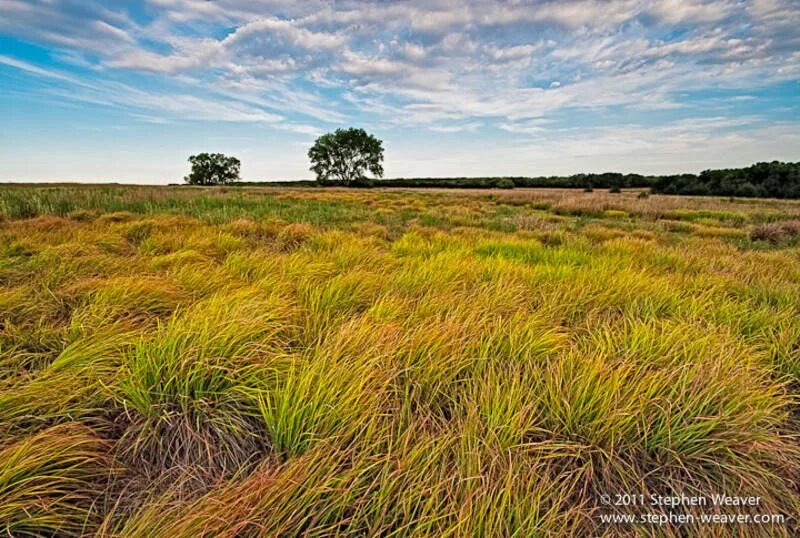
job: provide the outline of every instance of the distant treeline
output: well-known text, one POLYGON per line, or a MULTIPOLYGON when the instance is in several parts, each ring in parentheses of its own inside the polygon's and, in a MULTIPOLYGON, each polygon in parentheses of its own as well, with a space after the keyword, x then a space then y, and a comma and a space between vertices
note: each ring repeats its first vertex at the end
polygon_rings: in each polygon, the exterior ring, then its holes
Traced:
MULTIPOLYGON (((637 174, 603 173, 601 174, 578 174, 569 176, 515 177, 490 177, 404 178, 373 180, 367 183, 360 183, 355 187, 435 188, 476 188, 481 189, 525 187, 532 188, 614 188, 651 187, 656 178, 637 174)), ((229 184, 241 186, 271 186, 318 187, 341 186, 340 182, 328 181, 299 180, 299 181, 243 182, 229 184)))
MULTIPOLYGON (((654 193, 673 194, 754 197, 800 198, 800 163, 786 163, 776 161, 759 163, 745 168, 712 170, 706 170, 699 174, 686 174, 655 176, 616 173, 578 174, 568 176, 512 177, 399 178, 373 181, 357 185, 363 187, 373 186, 403 188, 475 188, 480 189, 503 188, 568 188, 597 189, 650 188, 654 193)), ((337 181, 278 181, 274 182, 241 182, 233 185, 250 186, 254 185, 279 187, 286 186, 316 187, 339 186, 337 181)))
POLYGON ((601 174, 577 174, 569 176, 513 177, 481 177, 439 178, 403 178, 383 180, 376 183, 381 186, 394 187, 453 188, 512 188, 517 187, 532 188, 614 188, 651 187, 655 178, 645 176, 637 174, 603 173, 601 174))
POLYGON ((712 170, 707 170, 698 175, 690 174, 657 177, 652 185, 653 192, 668 194, 712 195, 750 197, 800 198, 800 162, 788 163, 774 161, 769 163, 763 162, 745 168, 712 170))

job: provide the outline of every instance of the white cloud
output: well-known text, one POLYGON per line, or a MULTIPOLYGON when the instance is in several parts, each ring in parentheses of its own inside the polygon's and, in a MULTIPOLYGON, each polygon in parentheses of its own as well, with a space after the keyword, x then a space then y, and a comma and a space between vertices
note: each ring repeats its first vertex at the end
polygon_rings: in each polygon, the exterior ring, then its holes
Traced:
POLYGON ((443 133, 474 132, 478 129, 484 124, 480 122, 470 122, 466 123, 443 126, 444 125, 432 125, 427 128, 433 131, 443 133))
POLYGON ((721 0, 661 0, 653 4, 650 12, 663 22, 673 24, 685 22, 696 23, 712 23, 722 20, 731 14, 736 8, 736 2, 721 0))
POLYGON ((800 9, 790 1, 608 0, 521 1, 510 3, 483 2, 411 1, 386 3, 345 1, 332 5, 325 2, 253 1, 149 0, 161 15, 146 23, 134 24, 127 14, 90 1, 79 11, 58 0, 37 0, 37 11, 44 13, 47 24, 37 24, 30 4, 7 0, 0 9, 15 14, 34 35, 70 48, 100 50, 102 64, 110 68, 145 71, 174 75, 189 72, 204 74, 211 87, 265 81, 269 87, 282 80, 284 86, 304 81, 322 87, 371 93, 394 111, 407 110, 409 105, 428 105, 440 115, 525 116, 527 106, 536 114, 569 106, 671 106, 668 92, 681 90, 674 81, 687 79, 691 70, 707 81, 706 72, 713 72, 715 85, 740 85, 745 71, 752 82, 793 77, 798 69, 796 26, 786 27, 800 18, 800 9), (65 28, 81 11, 95 15, 92 43, 86 43, 88 32, 65 28), (221 24, 233 28, 227 36, 213 37, 208 30, 221 24), (658 80, 665 85, 656 98, 641 98, 658 80), (540 91, 549 86, 551 90, 573 89, 553 94, 540 91), (680 25, 678 35, 668 30, 672 25, 680 25), (582 91, 583 85, 593 86, 593 91, 582 91), (649 26, 648 17, 661 26, 649 26), (191 34, 183 26, 193 24, 191 34), (115 45, 102 50, 109 40, 115 45))
POLYGON ((15 68, 37 76, 49 78, 71 83, 76 84, 81 84, 81 81, 75 77, 56 71, 39 67, 28 62, 4 55, 0 55, 0 64, 15 68))
POLYGON ((164 55, 141 49, 133 49, 121 53, 105 62, 107 66, 115 68, 130 69, 160 73, 177 73, 199 67, 210 67, 213 55, 197 54, 188 55, 176 54, 164 55))
MULTIPOLYGON (((377 1, 203 0, 146 0, 146 8, 132 17, 123 3, 94 0, 0 0, 0 32, 46 46, 76 70, 53 69, 8 55, 0 57, 0 64, 59 85, 50 91, 63 97, 129 109, 139 117, 256 123, 311 136, 334 125, 360 121, 399 129, 425 127, 437 133, 481 132, 492 127, 526 138, 552 131, 555 120, 591 112, 604 113, 611 123, 625 123, 627 112, 702 109, 697 96, 708 90, 749 93, 761 87, 800 79, 800 3, 795 0, 522 0, 507 2, 432 0, 377 1)), ((626 136, 613 131, 595 133, 605 138, 590 151, 653 147, 654 139, 631 128, 626 136)), ((700 134, 673 130, 674 142, 704 140, 700 134)), ((572 137, 575 152, 587 141, 572 137)))
POLYGON ((487 54, 493 62, 506 62, 524 59, 530 59, 535 52, 542 48, 542 43, 534 44, 519 45, 507 47, 498 47, 492 44, 488 45, 486 49, 487 54))
POLYGON ((274 18, 260 19, 244 24, 222 41, 224 46, 233 48, 251 46, 257 47, 267 41, 277 41, 279 45, 297 47, 310 50, 325 49, 335 49, 344 46, 347 38, 337 34, 311 31, 299 25, 293 21, 283 20, 274 18))

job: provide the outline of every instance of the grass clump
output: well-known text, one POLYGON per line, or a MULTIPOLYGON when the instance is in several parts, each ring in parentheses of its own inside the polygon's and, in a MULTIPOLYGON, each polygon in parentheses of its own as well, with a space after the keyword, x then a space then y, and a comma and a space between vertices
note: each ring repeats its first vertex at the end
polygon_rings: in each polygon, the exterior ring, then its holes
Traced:
POLYGON ((800 238, 800 221, 788 221, 760 224, 754 227, 749 234, 752 241, 764 241, 772 244, 776 244, 784 242, 793 242, 800 238))
POLYGON ((173 316, 152 335, 144 337, 127 358, 119 383, 119 402, 124 408, 125 431, 118 445, 122 458, 137 466, 151 478, 178 473, 189 473, 209 482, 234 472, 264 454, 271 444, 259 417, 258 400, 255 393, 269 376, 270 362, 278 361, 291 331, 291 312, 282 300, 255 290, 241 290, 231 302, 229 296, 215 296, 173 316))
POLYGON ((70 424, 54 427, 31 436, 0 444, 0 531, 9 536, 81 536, 92 521, 96 522, 98 516, 93 507, 95 492, 100 489, 111 470, 107 444, 85 427, 70 424))

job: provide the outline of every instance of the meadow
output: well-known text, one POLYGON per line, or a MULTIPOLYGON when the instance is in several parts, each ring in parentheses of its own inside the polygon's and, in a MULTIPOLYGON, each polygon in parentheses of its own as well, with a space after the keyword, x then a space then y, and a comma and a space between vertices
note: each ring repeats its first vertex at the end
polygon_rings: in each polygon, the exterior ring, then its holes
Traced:
POLYGON ((210 536, 444 536, 798 536, 800 507, 800 202, 549 189, 459 191, 0 185, 0 534, 15 536, 183 537, 210 536), (778 514, 784 521, 740 525, 606 523, 601 515, 640 514, 778 514), (618 506, 607 501, 617 495, 743 495, 759 497, 759 506, 618 506))

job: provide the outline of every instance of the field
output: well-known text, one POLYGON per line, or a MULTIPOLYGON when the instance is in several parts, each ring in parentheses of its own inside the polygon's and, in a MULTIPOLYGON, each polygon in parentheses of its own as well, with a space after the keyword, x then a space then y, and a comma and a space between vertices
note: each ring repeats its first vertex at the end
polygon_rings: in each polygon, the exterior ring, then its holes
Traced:
POLYGON ((800 202, 556 190, 450 191, 84 186, 5 186, 0 186, 0 533, 12 536, 451 536, 798 536, 800 504, 800 202), (616 494, 671 496, 758 496, 758 506, 617 506, 616 494), (641 513, 695 517, 684 524, 607 523, 600 516, 641 513), (700 514, 780 515, 785 521, 734 525, 702 523, 700 514))

